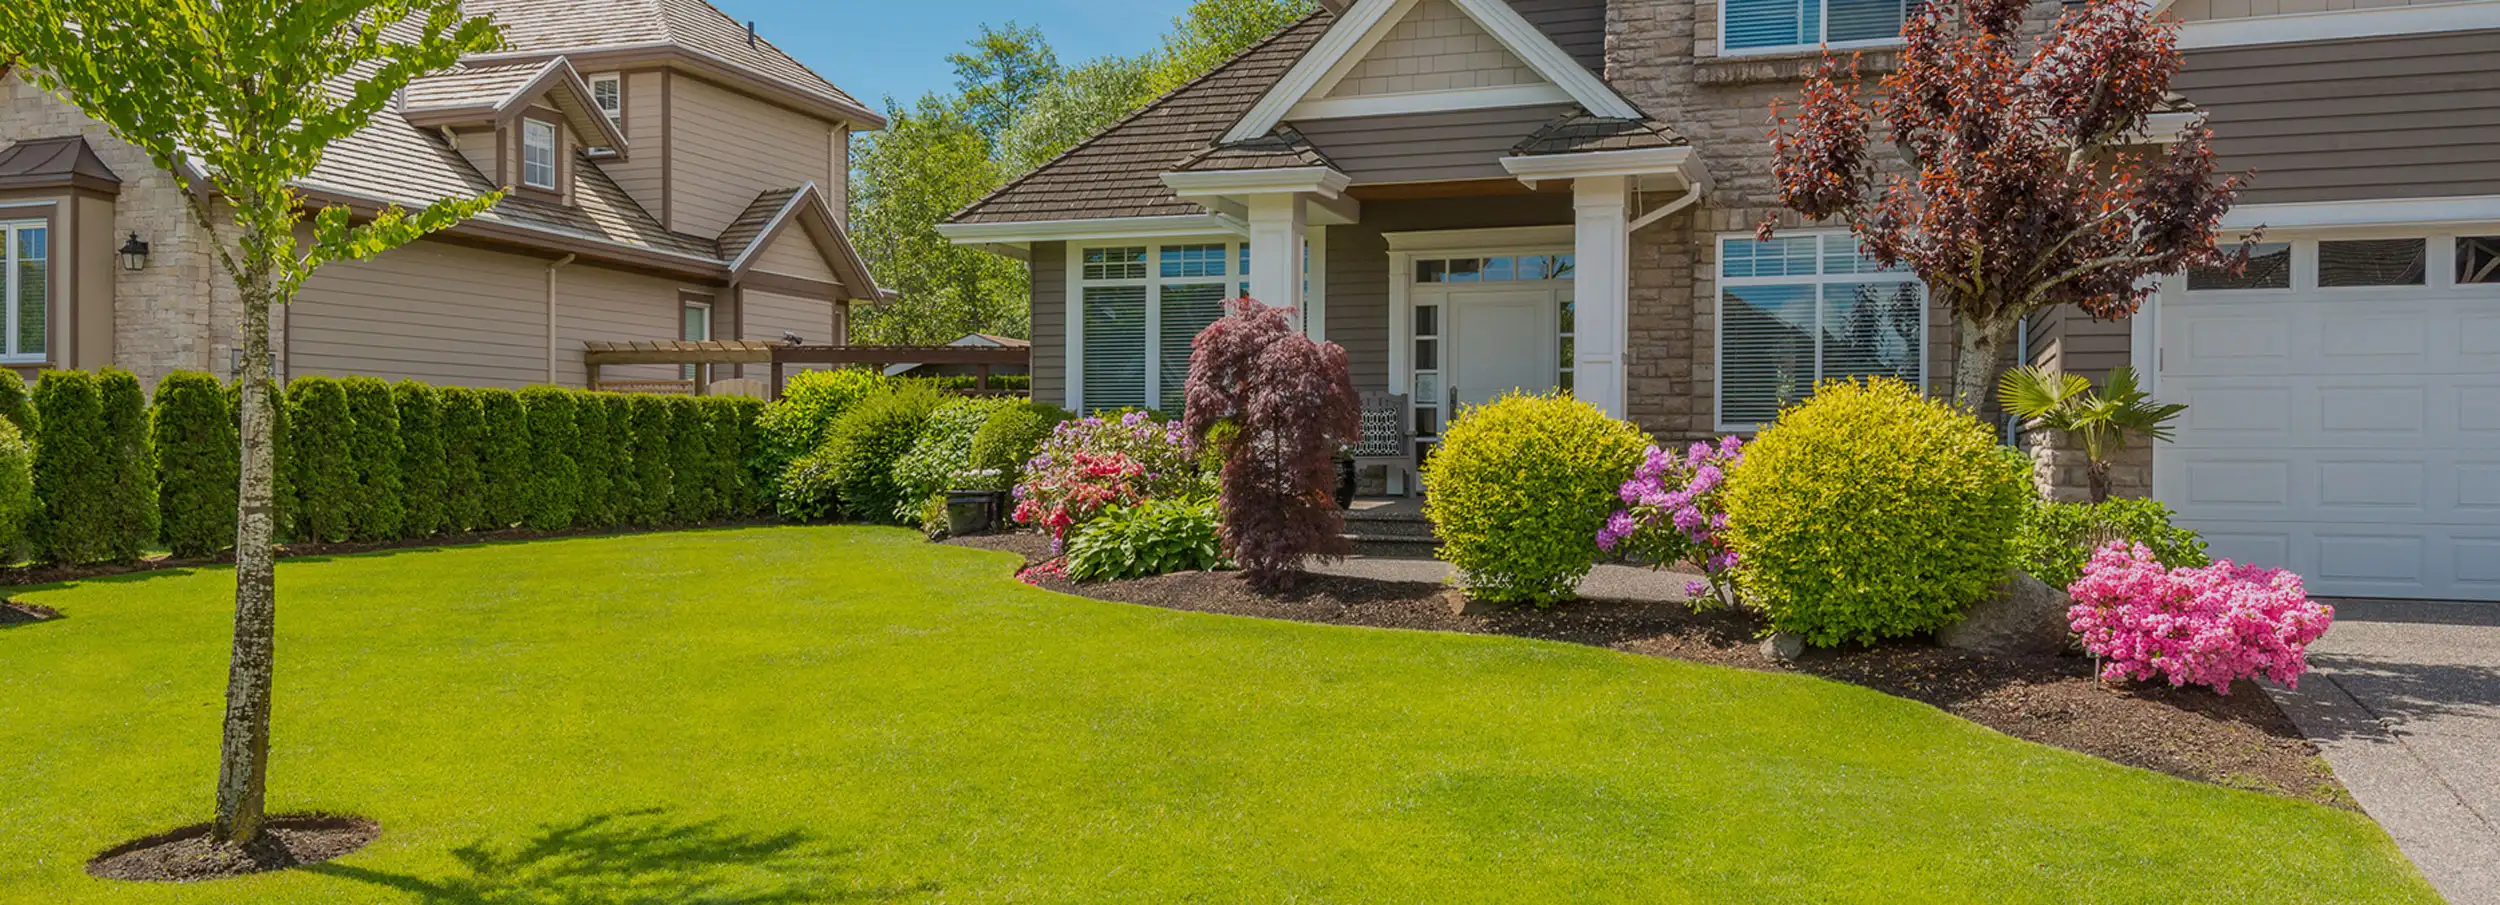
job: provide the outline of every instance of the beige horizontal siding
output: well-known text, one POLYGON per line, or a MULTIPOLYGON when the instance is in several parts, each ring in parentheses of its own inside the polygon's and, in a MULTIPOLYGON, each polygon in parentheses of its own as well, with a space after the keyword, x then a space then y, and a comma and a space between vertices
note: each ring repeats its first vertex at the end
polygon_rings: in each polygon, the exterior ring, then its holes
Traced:
POLYGON ((672 227, 682 233, 716 237, 763 192, 814 182, 824 187, 835 183, 832 124, 759 101, 688 76, 676 75, 668 80, 674 95, 671 102, 672 227))
POLYGON ((2481 31, 2194 51, 2174 87, 2208 112, 2225 169, 2257 173, 2242 203, 2279 203, 2500 193, 2500 56, 2500 31, 2481 31))
POLYGON ((1560 105, 1301 121, 1292 124, 1358 184, 1373 184, 1511 178, 1499 163, 1512 147, 1571 108, 1560 105))
MULTIPOLYGON (((558 301, 558 382, 566 386, 586 386, 586 369, 580 358, 584 341, 630 341, 673 340, 681 337, 680 289, 711 293, 703 287, 610 269, 572 265, 557 272, 558 301)), ((677 376, 678 369, 666 366, 603 367, 602 379, 669 379, 677 376)))
POLYGON ((840 282, 838 278, 802 226, 793 225, 782 232, 771 245, 758 252, 757 269, 778 274, 826 282, 840 282))
POLYGON ((2448 0, 2179 0, 2170 7, 2170 12, 2182 21, 2204 21, 2393 7, 2452 1, 2448 0))
POLYGON ((785 332, 795 332, 811 344, 825 344, 836 340, 836 305, 825 301, 799 298, 749 289, 743 292, 745 339, 779 341, 785 332))
POLYGON ((625 126, 628 147, 628 159, 603 161, 600 165, 615 183, 655 218, 661 216, 665 162, 662 72, 627 73, 624 78, 625 126))

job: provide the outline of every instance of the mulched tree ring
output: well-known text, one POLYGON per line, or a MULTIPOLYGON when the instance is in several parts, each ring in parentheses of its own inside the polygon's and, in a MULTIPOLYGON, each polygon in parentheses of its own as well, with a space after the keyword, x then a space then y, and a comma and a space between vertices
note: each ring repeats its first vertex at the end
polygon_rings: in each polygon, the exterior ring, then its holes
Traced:
POLYGON ((0 626, 41 622, 60 618, 59 612, 51 608, 35 604, 30 604, 7 600, 0 600, 0 626))
POLYGON ((270 817, 259 840, 247 847, 224 846, 210 840, 210 824, 199 824, 144 838, 108 850, 87 862, 87 873, 102 879, 148 882, 196 882, 248 875, 328 861, 358 851, 380 835, 380 825, 359 817, 322 814, 301 814, 270 817))

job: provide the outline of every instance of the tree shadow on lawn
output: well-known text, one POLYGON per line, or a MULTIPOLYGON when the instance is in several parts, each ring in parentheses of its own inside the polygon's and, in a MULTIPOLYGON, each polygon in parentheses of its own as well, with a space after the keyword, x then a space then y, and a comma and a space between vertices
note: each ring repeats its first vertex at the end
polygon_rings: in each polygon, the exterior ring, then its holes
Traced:
POLYGON ((899 886, 861 886, 846 876, 845 864, 856 856, 856 849, 838 848, 802 830, 770 832, 736 828, 720 817, 696 822, 672 818, 661 808, 607 812, 548 827, 514 845, 482 840, 452 851, 462 870, 452 876, 429 878, 331 863, 308 866, 301 870, 415 893, 425 905, 758 905, 887 900, 939 890, 934 882, 899 886))

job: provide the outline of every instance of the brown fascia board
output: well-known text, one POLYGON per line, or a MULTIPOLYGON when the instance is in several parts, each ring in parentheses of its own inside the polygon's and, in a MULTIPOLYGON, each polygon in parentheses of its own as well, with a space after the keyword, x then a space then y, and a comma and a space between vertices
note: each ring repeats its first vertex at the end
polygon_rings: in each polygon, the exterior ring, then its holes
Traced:
MULTIPOLYGON (((606 241, 472 218, 428 237, 503 251, 519 251, 547 256, 578 255, 580 259, 645 274, 724 287, 731 281, 726 264, 606 241)), ((358 221, 371 220, 385 205, 375 201, 317 189, 298 189, 308 205, 349 207, 358 221)))
POLYGON ((483 65, 522 63, 565 57, 577 70, 602 72, 658 62, 724 84, 778 105, 868 131, 883 129, 888 124, 884 117, 868 108, 807 91, 780 80, 763 76, 677 44, 665 43, 590 48, 568 51, 523 52, 475 55, 462 60, 483 65))

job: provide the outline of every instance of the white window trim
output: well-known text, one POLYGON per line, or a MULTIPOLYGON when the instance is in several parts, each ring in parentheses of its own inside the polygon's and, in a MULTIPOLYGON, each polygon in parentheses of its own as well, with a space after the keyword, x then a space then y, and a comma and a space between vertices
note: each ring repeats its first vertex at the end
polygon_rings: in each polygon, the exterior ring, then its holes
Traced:
MULTIPOLYGON (((1729 29, 1729 3, 1725 0, 1718 0, 1718 26, 1717 49, 1719 57, 1732 57, 1793 54, 1821 50, 1854 50, 1899 47, 1904 42, 1898 35, 1889 38, 1834 42, 1819 39, 1829 34, 1830 17, 1827 0, 1811 0, 1823 5, 1822 15, 1817 18, 1821 28, 1818 40, 1794 44, 1741 48, 1731 48, 1728 41, 1729 29)), ((1911 12, 1904 2, 1904 27, 1911 12)))
POLYGON ((602 107, 602 112, 606 113, 611 123, 621 124, 624 113, 623 105, 624 99, 623 74, 610 72, 591 75, 584 80, 590 91, 590 95, 595 107, 597 104, 600 87, 604 85, 614 85, 618 106, 615 111, 607 111, 602 107))
POLYGON ((2182 25, 2178 39, 2179 49, 2186 50, 2500 28, 2500 3, 2493 0, 2465 0, 2458 2, 2193 21, 2182 25))
POLYGON ((0 364, 19 365, 38 365, 49 363, 55 312, 50 303, 57 294, 53 263, 58 251, 51 223, 42 219, 0 220, 0 243, 5 243, 5 248, 0 248, 0 267, 5 267, 6 273, 0 276, 0 292, 5 292, 5 319, 0 321, 0 329, 6 329, 5 337, 0 337, 0 364), (18 354, 20 307, 17 233, 24 228, 45 229, 46 272, 45 305, 46 352, 18 354))
MULTIPOLYGON (((713 317, 716 301, 712 299, 681 298, 680 305, 679 331, 681 340, 695 342, 707 342, 713 339, 713 317), (684 336, 686 323, 685 315, 689 312, 698 310, 703 312, 704 337, 690 338, 684 336)), ((682 365, 680 379, 692 380, 697 378, 697 366, 692 364, 682 365)))
MULTIPOLYGON (((1712 287, 1713 337, 1713 422, 1721 433, 1751 433, 1763 425, 1758 422, 1729 422, 1725 412, 1726 393, 1724 384, 1727 371, 1725 293, 1730 286, 1892 282, 1908 283, 1919 286, 1919 346, 1917 354, 1918 385, 1923 393, 1930 389, 1934 330, 1933 302, 1922 282, 1907 272, 1835 275, 1821 273, 1825 252, 1820 241, 1833 237, 1850 237, 1849 230, 1784 231, 1777 238, 1817 238, 1816 260, 1817 274, 1734 278, 1726 276, 1724 243, 1732 239, 1753 240, 1754 232, 1723 232, 1713 237, 1712 255, 1715 262, 1712 287)), ((1815 310, 1817 319, 1814 384, 1823 381, 1820 323, 1824 307, 1818 294, 1815 310)))
POLYGON ((1238 235, 1216 234, 1177 238, 1106 239, 1067 243, 1065 338, 1065 408, 1084 415, 1099 407, 1084 397, 1084 339, 1085 321, 1084 290, 1089 287, 1143 287, 1146 291, 1144 402, 1147 408, 1158 408, 1162 398, 1161 351, 1162 289, 1167 285, 1201 285, 1221 282, 1228 288, 1227 299, 1236 298, 1248 274, 1235 272, 1248 241, 1238 235), (1161 254, 1166 246, 1225 244, 1225 275, 1213 277, 1165 277, 1161 275, 1161 254), (1084 253, 1088 248, 1145 247, 1146 278, 1085 280, 1084 253))
POLYGON ((553 123, 533 119, 522 119, 520 176, 522 184, 527 187, 551 191, 557 190, 557 182, 560 177, 561 132, 553 123), (547 178, 544 182, 534 181, 531 176, 533 143, 531 138, 542 128, 548 138, 547 178))

